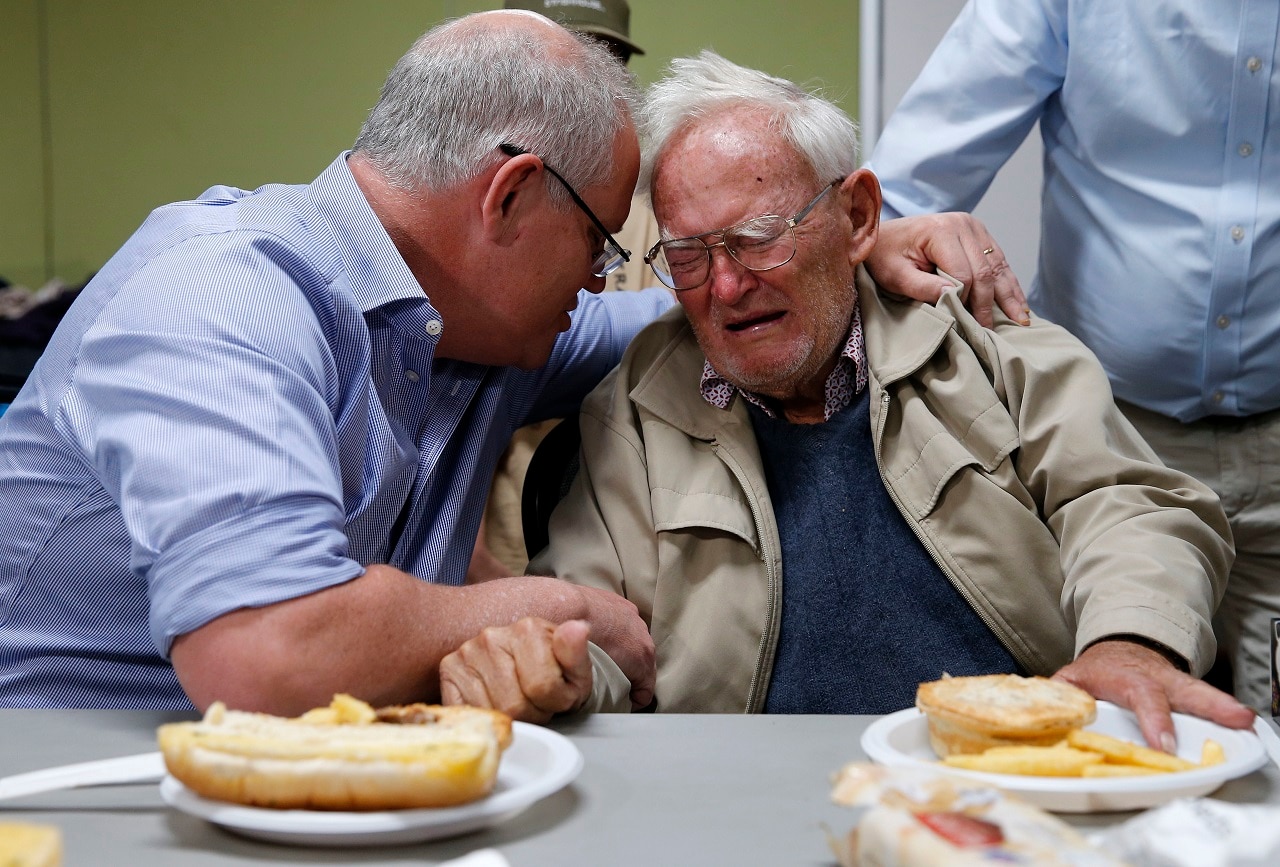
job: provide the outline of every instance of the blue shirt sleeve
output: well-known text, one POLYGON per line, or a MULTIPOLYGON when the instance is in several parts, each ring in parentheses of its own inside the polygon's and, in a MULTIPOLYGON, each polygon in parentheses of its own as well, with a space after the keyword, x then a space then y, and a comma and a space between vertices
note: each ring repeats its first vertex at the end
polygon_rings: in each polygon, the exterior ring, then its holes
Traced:
POLYGON ((589 293, 584 290, 579 293, 579 305, 572 314, 573 327, 558 340, 548 364, 540 371, 537 386, 543 390, 526 421, 533 422, 576 413, 582 400, 619 361, 632 338, 644 327, 676 303, 672 292, 663 288, 650 288, 639 291, 589 293))
POLYGON ((868 165, 882 182, 885 218, 953 210, 973 210, 1001 166, 1008 160, 1040 117, 1047 100, 1062 86, 1066 64, 1066 0, 969 0, 891 116, 878 140, 868 165))
POLYGON ((342 487, 330 401, 334 396, 334 365, 314 313, 297 284, 308 276, 288 273, 289 265, 265 243, 248 250, 213 235, 194 239, 153 260, 116 293, 83 339, 78 365, 57 417, 122 511, 132 542, 132 570, 148 577, 151 598, 150 627, 157 647, 166 654, 172 639, 236 608, 269 604, 341 583, 363 573, 362 566, 346 557, 342 487))

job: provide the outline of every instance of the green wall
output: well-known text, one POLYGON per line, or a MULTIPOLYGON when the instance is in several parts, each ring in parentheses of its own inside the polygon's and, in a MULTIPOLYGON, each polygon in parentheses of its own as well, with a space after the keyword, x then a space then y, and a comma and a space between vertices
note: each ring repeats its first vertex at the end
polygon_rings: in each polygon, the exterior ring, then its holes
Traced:
MULTIPOLYGON (((352 141, 388 70, 421 31, 440 19, 499 6, 498 0, 205 0, 0 0, 0 32, 8 36, 0 58, 0 144, 9 158, 0 165, 0 275, 15 283, 36 287, 53 278, 77 283, 101 266, 156 205, 195 196, 215 183, 251 188, 267 182, 308 182, 352 141)), ((642 84, 657 78, 670 58, 711 47, 735 61, 805 82, 817 82, 851 114, 856 110, 857 3, 852 0, 810 0, 802 6, 759 0, 632 0, 632 37, 648 52, 631 63, 642 84)))
POLYGON ((36 3, 29 0, 0 0, 0 33, 7 34, 6 45, 0 52, 0 152, 6 156, 0 163, 0 276, 15 282, 43 281, 53 266, 46 258, 46 208, 44 198, 46 162, 43 142, 40 40, 36 3))

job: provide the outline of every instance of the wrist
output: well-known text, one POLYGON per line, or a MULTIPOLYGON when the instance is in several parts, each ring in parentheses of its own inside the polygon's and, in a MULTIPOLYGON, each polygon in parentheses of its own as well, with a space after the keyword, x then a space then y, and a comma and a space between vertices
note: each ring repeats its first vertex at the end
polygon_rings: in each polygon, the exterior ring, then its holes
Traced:
POLYGON ((1133 644, 1154 651, 1163 657, 1178 670, 1184 673, 1189 673, 1190 669, 1189 662, 1182 655, 1165 645, 1159 642, 1141 635, 1133 634, 1118 634, 1102 638, 1090 644, 1089 647, 1105 642, 1118 641, 1133 644))

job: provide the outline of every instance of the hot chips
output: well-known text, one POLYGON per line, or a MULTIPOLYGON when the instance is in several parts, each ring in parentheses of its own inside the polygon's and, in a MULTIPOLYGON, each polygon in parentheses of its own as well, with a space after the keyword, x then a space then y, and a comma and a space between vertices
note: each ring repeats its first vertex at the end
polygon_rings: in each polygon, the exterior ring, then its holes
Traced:
POLYGON ((1072 729, 1064 741, 1051 746, 1008 746, 992 747, 981 753, 948 756, 940 761, 950 767, 981 772, 1038 776, 1067 777, 1123 777, 1175 772, 1200 768, 1226 761, 1221 744, 1211 740, 1204 741, 1199 764, 1111 736, 1081 729, 1072 729))
POLYGON ((1026 775, 1066 777, 1080 777, 1088 765, 1104 762, 1103 754, 1075 749, 1069 746, 1056 745, 1047 747, 1021 746, 992 747, 980 754, 949 755, 942 761, 950 767, 987 772, 1026 775))
POLYGON ((1169 754, 1096 732, 1081 730, 1073 730, 1068 736, 1068 743, 1073 747, 1095 751, 1104 755, 1109 763, 1120 765, 1133 765, 1152 768, 1156 770, 1173 772, 1191 769, 1197 767, 1194 763, 1169 754))
POLYGON ((1203 744, 1201 755, 1201 765, 1206 766, 1220 764, 1225 762, 1225 755, 1222 745, 1211 739, 1206 739, 1203 744))

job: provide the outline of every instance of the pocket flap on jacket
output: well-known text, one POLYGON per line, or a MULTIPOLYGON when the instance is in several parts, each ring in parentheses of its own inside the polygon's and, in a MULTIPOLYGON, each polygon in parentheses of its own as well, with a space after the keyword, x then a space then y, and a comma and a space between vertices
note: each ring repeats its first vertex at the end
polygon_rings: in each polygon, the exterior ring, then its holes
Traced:
POLYGON ((706 492, 685 492, 656 488, 650 491, 655 531, 692 530, 703 528, 714 531, 731 533, 743 539, 758 552, 759 548, 756 524, 749 507, 741 498, 706 492))
POLYGON ((890 458, 886 458, 886 475, 906 508, 917 519, 928 515, 935 507, 944 488, 959 471, 968 466, 990 474, 1020 443, 1016 428, 1001 405, 996 404, 978 416, 960 441, 947 430, 938 429, 924 444, 913 461, 904 451, 901 456, 906 466, 897 466, 890 458))

